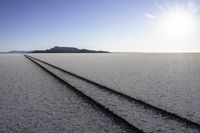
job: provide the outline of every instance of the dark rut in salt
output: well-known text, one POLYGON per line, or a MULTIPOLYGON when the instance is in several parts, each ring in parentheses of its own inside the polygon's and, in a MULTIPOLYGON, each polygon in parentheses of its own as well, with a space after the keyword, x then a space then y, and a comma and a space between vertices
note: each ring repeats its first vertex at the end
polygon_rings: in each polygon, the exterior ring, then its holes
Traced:
POLYGON ((100 104, 106 108, 107 108, 115 114, 128 122, 146 132, 200 132, 200 125, 187 119, 166 111, 166 110, 161 109, 154 106, 121 93, 107 87, 101 85, 92 81, 86 79, 70 72, 64 70, 45 62, 29 56, 25 56, 28 58, 32 60, 36 63, 44 68, 51 73, 53 73, 57 78, 61 79, 89 97, 90 97, 100 104))

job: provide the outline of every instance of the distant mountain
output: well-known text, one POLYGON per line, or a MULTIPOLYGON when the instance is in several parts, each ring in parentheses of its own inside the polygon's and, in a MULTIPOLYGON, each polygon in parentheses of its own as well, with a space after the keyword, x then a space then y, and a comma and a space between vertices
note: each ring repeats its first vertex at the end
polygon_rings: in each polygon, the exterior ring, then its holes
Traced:
POLYGON ((50 49, 44 50, 36 50, 28 53, 110 53, 107 51, 96 51, 94 50, 80 49, 72 47, 61 47, 55 46, 55 47, 50 49))

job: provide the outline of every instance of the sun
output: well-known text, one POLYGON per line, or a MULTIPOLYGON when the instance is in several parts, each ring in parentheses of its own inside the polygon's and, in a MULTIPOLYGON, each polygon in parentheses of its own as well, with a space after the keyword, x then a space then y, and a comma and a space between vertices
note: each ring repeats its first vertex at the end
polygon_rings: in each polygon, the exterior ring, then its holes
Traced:
POLYGON ((186 36, 190 34, 193 32, 197 26, 199 21, 197 15, 198 17, 197 13, 199 12, 199 8, 197 8, 196 4, 190 0, 184 0, 184 2, 176 4, 177 5, 168 5, 167 7, 163 6, 157 2, 155 3, 156 5, 160 10, 160 11, 159 15, 152 15, 148 13, 143 14, 148 18, 156 20, 156 22, 159 22, 159 29, 163 32, 161 33, 166 33, 167 35, 179 37, 183 37, 184 34, 186 36))
POLYGON ((160 51, 175 52, 179 52, 188 51, 188 49, 194 49, 193 46, 198 44, 198 36, 200 25, 200 16, 199 18, 200 8, 199 3, 196 2, 198 1, 192 0, 174 0, 168 1, 166 0, 165 2, 160 0, 155 0, 154 4, 156 9, 152 10, 155 13, 144 13, 145 16, 152 21, 147 21, 151 28, 152 34, 150 31, 150 41, 152 41, 155 48, 162 50, 160 51))
POLYGON ((178 36, 179 34, 179 36, 188 34, 194 29, 195 25, 195 16, 191 13, 188 11, 183 9, 179 10, 177 9, 175 9, 171 11, 166 12, 168 13, 164 15, 160 18, 160 19, 163 29, 164 27, 165 32, 169 34, 178 36))

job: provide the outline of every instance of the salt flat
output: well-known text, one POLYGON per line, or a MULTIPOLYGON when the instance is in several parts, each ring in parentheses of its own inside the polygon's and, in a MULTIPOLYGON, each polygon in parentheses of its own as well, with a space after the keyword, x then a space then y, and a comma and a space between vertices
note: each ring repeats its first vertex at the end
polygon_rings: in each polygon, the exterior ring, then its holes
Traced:
POLYGON ((31 54, 31 56, 41 59, 55 65, 89 79, 104 85, 122 92, 128 95, 133 96, 138 99, 145 101, 153 105, 187 118, 200 124, 200 96, 200 54, 125 54, 113 53, 111 54, 31 54))
POLYGON ((11 133, 22 132, 39 132, 43 133, 48 132, 84 132, 88 133, 101 132, 103 133, 108 132, 131 132, 131 130, 127 127, 121 123, 116 123, 112 117, 106 114, 86 101, 60 82, 33 63, 27 59, 23 55, 9 54, 1 54, 0 57, 0 132, 7 132, 11 133))

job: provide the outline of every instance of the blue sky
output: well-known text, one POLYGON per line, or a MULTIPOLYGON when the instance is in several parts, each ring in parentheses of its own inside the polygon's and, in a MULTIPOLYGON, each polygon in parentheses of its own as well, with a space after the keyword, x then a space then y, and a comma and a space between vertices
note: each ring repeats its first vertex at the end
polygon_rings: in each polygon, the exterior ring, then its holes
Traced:
MULTIPOLYGON (((200 51, 200 40, 198 36, 200 33, 199 27, 195 27, 192 33, 186 37, 181 36, 171 37, 164 33, 158 23, 157 16, 161 16, 164 14, 161 7, 166 8, 173 7, 181 3, 184 0, 161 0, 157 1, 153 0, 0 0, 0 51, 20 50, 46 49, 57 45, 60 46, 70 46, 90 49, 115 51, 140 52, 169 52, 200 51), (186 40, 181 38, 186 38, 186 40)), ((194 1, 195 8, 199 6, 199 1, 194 1)), ((199 18, 199 12, 195 10, 195 17, 199 18)))

